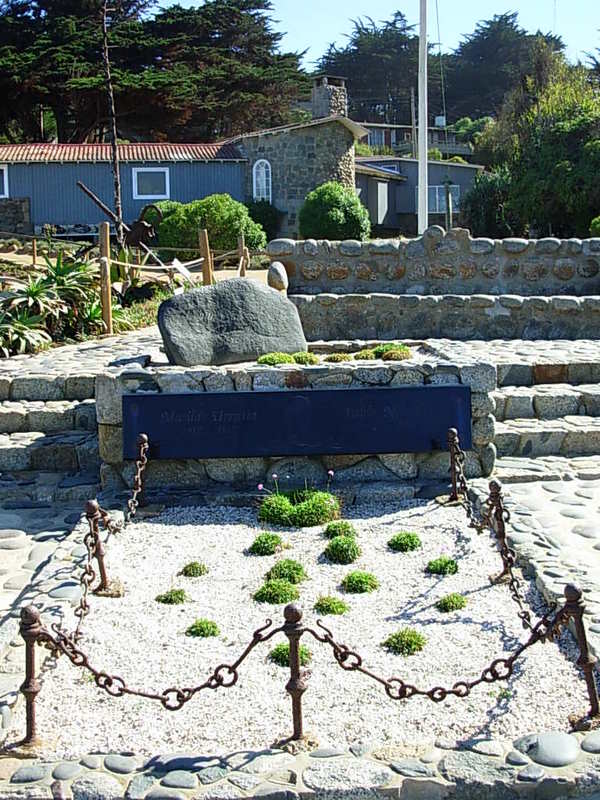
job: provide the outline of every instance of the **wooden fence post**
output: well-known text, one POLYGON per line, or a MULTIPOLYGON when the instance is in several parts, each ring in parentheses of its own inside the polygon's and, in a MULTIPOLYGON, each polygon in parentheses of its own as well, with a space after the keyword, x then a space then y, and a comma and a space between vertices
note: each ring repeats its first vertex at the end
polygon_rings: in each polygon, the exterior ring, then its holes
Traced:
POLYGON ((110 248, 110 226, 108 222, 102 222, 99 227, 100 265, 102 315, 107 335, 113 333, 112 314, 111 281, 110 248))
POLYGON ((32 245, 32 266, 36 267, 37 261, 37 241, 34 237, 32 245))
POLYGON ((238 252, 239 274, 240 277, 245 277, 246 275, 245 245, 245 239, 243 231, 238 238, 238 252))
POLYGON ((212 285, 213 279, 213 267, 208 235, 208 231, 205 229, 201 229, 199 235, 199 247, 201 256, 204 260, 202 265, 203 277, 203 285, 206 286, 212 285))

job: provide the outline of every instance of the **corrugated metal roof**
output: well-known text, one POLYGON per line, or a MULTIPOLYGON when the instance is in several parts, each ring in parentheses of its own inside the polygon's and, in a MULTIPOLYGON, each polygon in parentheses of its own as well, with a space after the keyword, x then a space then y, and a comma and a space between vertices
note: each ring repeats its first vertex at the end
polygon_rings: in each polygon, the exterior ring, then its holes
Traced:
MULTIPOLYGON (((170 162, 228 160, 244 160, 238 149, 232 143, 216 143, 212 144, 194 143, 185 144, 171 143, 132 143, 118 145, 119 159, 124 162, 170 162)), ((0 163, 109 162, 111 157, 109 144, 66 144, 40 143, 38 144, 16 144, 0 145, 0 163)))

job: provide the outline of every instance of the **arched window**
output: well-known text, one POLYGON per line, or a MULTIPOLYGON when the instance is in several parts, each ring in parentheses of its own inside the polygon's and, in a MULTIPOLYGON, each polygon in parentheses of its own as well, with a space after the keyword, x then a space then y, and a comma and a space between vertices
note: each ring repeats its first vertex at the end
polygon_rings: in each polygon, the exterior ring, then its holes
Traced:
POLYGON ((263 201, 272 202, 271 164, 265 159, 261 159, 256 161, 253 167, 253 199, 256 201, 263 201))

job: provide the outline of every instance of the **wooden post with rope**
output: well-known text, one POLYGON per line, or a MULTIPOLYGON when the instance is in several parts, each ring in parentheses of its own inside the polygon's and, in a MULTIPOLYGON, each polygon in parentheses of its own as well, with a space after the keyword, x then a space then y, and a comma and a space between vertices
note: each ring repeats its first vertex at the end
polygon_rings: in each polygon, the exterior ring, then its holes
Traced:
POLYGON ((245 277, 247 264, 246 263, 246 256, 245 239, 243 231, 238 238, 238 277, 245 277))
POLYGON ((213 279, 213 270, 212 257, 209 244, 208 232, 205 228, 199 231, 199 244, 200 254, 203 259, 202 269, 203 275, 203 285, 206 286, 212 285, 213 279))
POLYGON ((112 316, 111 282, 110 245, 110 226, 108 222, 101 222, 99 228, 100 265, 101 297, 102 315, 105 326, 105 331, 108 335, 113 333, 112 316))
POLYGON ((34 268, 37 264, 37 241, 34 237, 33 239, 32 246, 32 265, 34 268))

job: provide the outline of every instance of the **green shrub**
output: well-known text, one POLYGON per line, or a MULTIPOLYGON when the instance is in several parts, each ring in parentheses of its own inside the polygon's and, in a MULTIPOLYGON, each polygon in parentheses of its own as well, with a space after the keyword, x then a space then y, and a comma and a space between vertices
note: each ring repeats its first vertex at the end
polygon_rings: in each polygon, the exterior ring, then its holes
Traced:
POLYGON ((368 210, 363 206, 353 187, 347 187, 339 183, 331 181, 316 188, 308 194, 299 212, 299 221, 300 233, 303 238, 338 240, 350 239, 365 240, 370 236, 370 222, 368 210))
POLYGON ((382 644, 388 651, 405 656, 409 656, 423 649, 427 640, 422 634, 415 630, 407 627, 400 630, 395 633, 390 635, 382 644))
POLYGON ((197 561, 193 561, 185 565, 182 569, 179 574, 185 577, 199 577, 204 575, 208 573, 208 569, 206 565, 197 561))
POLYGON ((257 358, 257 363, 261 365, 275 366, 279 364, 294 363, 294 357, 290 354, 279 352, 274 352, 262 355, 257 358))
POLYGON ((443 161, 443 154, 439 148, 434 147, 428 150, 428 160, 439 161, 443 161))
POLYGON ((263 532, 256 537, 249 548, 248 552, 253 555, 264 556, 274 555, 278 550, 282 549, 282 540, 280 536, 274 533, 268 532, 263 532))
POLYGON ((207 619, 199 619, 189 626, 185 632, 186 636, 197 637, 201 637, 203 638, 217 636, 220 634, 219 628, 215 622, 207 619))
POLYGON ((405 360, 411 357, 410 349, 406 347, 390 349, 383 353, 382 359, 388 361, 400 361, 405 360))
POLYGON ((427 573, 439 575, 445 575, 456 574, 458 570, 458 564, 455 560, 447 556, 440 556, 439 558, 429 561, 426 568, 427 573))
POLYGON ((324 356, 323 361, 331 363, 338 363, 350 361, 352 360, 352 355, 349 353, 332 353, 324 356))
POLYGON ((361 571, 354 571, 345 576, 342 582, 342 586, 345 591, 349 593, 369 593, 375 590, 379 587, 379 581, 373 574, 361 571))
POLYGON ((273 205, 264 199, 259 201, 250 201, 245 204, 251 219, 257 224, 261 226, 266 235, 267 241, 271 241, 277 237, 282 213, 273 205))
POLYGON ((314 606, 314 610, 318 613, 324 615, 340 615, 349 610, 349 607, 342 599, 331 596, 320 596, 314 606))
POLYGON ((257 590, 253 596, 257 602, 264 602, 274 604, 289 603, 299 597, 299 592, 296 586, 288 581, 283 579, 275 578, 277 579, 268 580, 257 590))
MULTIPOLYGON (((184 205, 180 202, 171 200, 164 200, 153 203, 162 212, 162 221, 163 221, 184 205)), ((154 209, 150 208, 145 214, 144 219, 152 225, 157 232, 160 223, 158 215, 154 209)))
MULTIPOLYGON (((281 643, 272 649, 269 654, 269 660, 284 668, 289 666, 289 661, 290 647, 288 643, 281 643)), ((311 651, 304 645, 300 644, 299 649, 299 659, 301 666, 305 666, 310 663, 312 656, 311 651)))
POLYGON ((186 597, 184 589, 171 589, 164 593, 156 596, 155 600, 160 603, 172 605, 185 603, 186 597))
POLYGON ((451 593, 437 600, 436 606, 439 610, 445 613, 463 609, 467 606, 467 601, 465 597, 458 593, 451 593))
POLYGON ((591 237, 600 237, 600 215, 591 220, 589 232, 591 237))
POLYGON ((338 517, 340 513, 340 505, 339 500, 329 493, 322 491, 308 489, 269 495, 264 499, 259 510, 259 520, 266 522, 283 526, 308 527, 322 524, 338 517))
POLYGON ((364 349, 359 351, 354 354, 354 360, 375 360, 377 357, 375 353, 374 349, 364 349))
POLYGON ((302 365, 314 365, 319 363, 318 357, 315 353, 309 352, 298 352, 294 353, 292 357, 295 363, 302 365))
POLYGON ((376 358, 385 358, 386 354, 391 352, 396 353, 404 353, 403 358, 409 358, 411 354, 410 348, 399 342, 388 342, 376 346, 372 349, 376 358))
POLYGON ((392 537, 388 542, 388 547, 392 550, 398 552, 407 552, 415 550, 422 546, 421 540, 417 534, 412 532, 399 532, 392 537))
POLYGON ((270 580, 277 579, 283 579, 293 584, 297 584, 306 579, 307 575, 302 565, 298 562, 292 559, 283 559, 275 564, 266 574, 266 579, 270 580))
POLYGON ((356 536, 357 532, 353 525, 348 520, 336 520, 329 523, 324 532, 325 537, 329 539, 340 536, 356 536))
POLYGON ((337 536, 332 538, 324 552, 327 559, 333 563, 342 564, 348 564, 352 563, 360 556, 361 552, 360 548, 353 536, 337 536))

